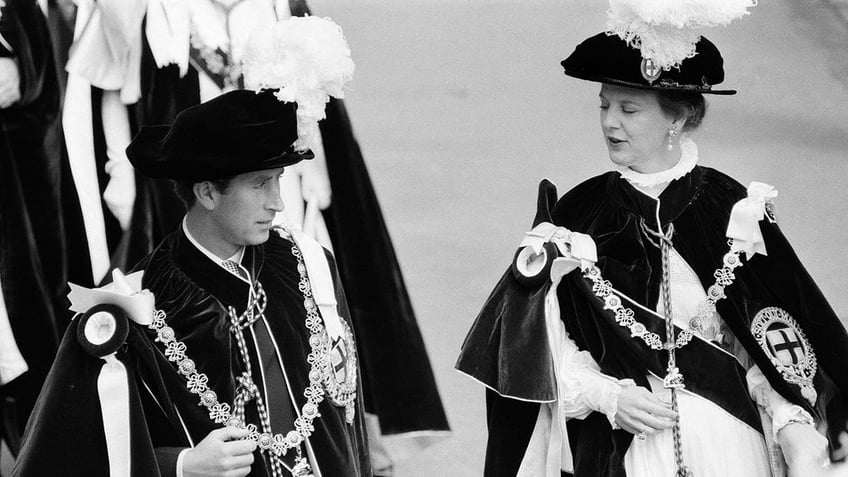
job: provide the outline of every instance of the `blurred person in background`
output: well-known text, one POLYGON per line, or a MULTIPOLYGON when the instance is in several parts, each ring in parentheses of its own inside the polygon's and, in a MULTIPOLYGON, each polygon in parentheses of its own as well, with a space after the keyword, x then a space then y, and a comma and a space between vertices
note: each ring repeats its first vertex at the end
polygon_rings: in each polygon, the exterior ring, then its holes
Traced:
POLYGON ((67 162, 60 121, 63 78, 60 70, 68 45, 63 39, 64 12, 56 1, 8 0, 0 3, 0 417, 0 435, 14 455, 17 451, 24 426, 55 354, 61 336, 71 317, 67 307, 68 280, 86 283, 91 281, 85 261, 85 239, 80 211, 67 162))

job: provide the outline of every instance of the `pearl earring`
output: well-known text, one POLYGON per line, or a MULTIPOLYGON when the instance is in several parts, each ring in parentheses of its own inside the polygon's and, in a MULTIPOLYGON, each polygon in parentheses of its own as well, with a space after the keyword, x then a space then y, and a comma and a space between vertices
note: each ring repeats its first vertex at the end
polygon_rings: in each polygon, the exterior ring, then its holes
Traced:
POLYGON ((672 125, 669 129, 668 133, 667 148, 669 151, 673 150, 674 145, 673 144, 673 139, 678 133, 678 128, 676 125, 672 125))

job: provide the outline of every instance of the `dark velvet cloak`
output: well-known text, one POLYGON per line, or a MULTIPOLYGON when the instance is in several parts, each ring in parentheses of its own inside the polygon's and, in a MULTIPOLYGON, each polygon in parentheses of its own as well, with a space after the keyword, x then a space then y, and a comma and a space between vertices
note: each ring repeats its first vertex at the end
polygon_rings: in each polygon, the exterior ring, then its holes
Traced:
MULTIPOLYGON (((756 255, 735 271, 737 280, 725 290, 727 298, 717 302, 717 310, 734 337, 756 363, 777 392, 827 423, 831 445, 838 447, 837 435, 845 426, 848 384, 846 331, 775 223, 760 222, 769 256, 756 255), (756 313, 768 305, 783 308, 800 323, 819 359, 815 384, 819 395, 815 408, 802 398, 798 387, 786 383, 753 338, 749 327, 756 313)), ((509 270, 497 285, 468 334, 456 367, 487 385, 489 437, 486 464, 486 476, 515 475, 532 433, 540 402, 554 401, 556 394, 544 322, 544 298, 550 283, 533 287, 520 286, 509 270)), ((607 173, 582 183, 557 201, 554 186, 545 180, 540 186, 539 209, 535 223, 546 221, 592 236, 598 246, 598 267, 615 288, 649 308, 656 309, 661 281, 661 253, 641 233, 641 221, 656 230, 656 201, 633 188, 616 173, 607 173)), ((674 247, 698 275, 705 289, 715 282, 714 273, 728 249, 726 230, 732 206, 747 194, 744 187, 720 172, 697 166, 691 173, 671 183, 660 197, 659 218, 664 229, 674 223, 674 247)), ((619 378, 631 378, 647 388, 646 373, 665 376, 667 353, 654 351, 615 322, 614 317, 592 291, 591 282, 574 272, 564 277, 557 290, 562 319, 569 334, 579 348, 588 350, 606 374, 619 378)), ((746 392, 745 369, 732 356, 697 339, 678 351, 677 360, 688 390, 707 398, 755 429, 761 429, 756 409, 746 392)), ((625 476, 623 459, 633 436, 622 430, 613 431, 604 415, 593 413, 584 420, 569 420, 568 425, 577 476, 625 476)), ((662 321, 635 308, 636 319, 661 336, 665 335, 662 321)))
MULTIPOLYGON (((378 416, 382 434, 389 435, 423 431, 448 431, 449 427, 426 351, 389 234, 359 146, 355 138, 343 101, 332 98, 326 107, 326 118, 319 123, 322 136, 332 194, 331 205, 323 214, 333 246, 341 278, 346 290, 353 326, 360 344, 360 357, 366 410, 378 416)), ((302 16, 310 13, 305 0, 290 0, 291 15, 302 16)))
POLYGON ((323 214, 332 243, 342 281, 345 285, 353 323, 360 345, 366 411, 378 415, 382 434, 389 435, 420 431, 448 431, 449 427, 423 341, 376 195, 358 145, 354 137, 343 102, 333 98, 327 106, 327 118, 320 123, 332 193, 332 204, 323 214))
POLYGON ((86 248, 80 212, 65 153, 59 117, 59 106, 62 92, 58 81, 50 30, 37 2, 22 0, 9 0, 2 9, 0 32, 13 50, 0 46, 0 57, 14 57, 19 69, 21 98, 13 105, 0 111, 0 254, 0 280, 13 334, 30 371, 0 389, 4 429, 13 452, 17 450, 17 441, 55 354, 62 334, 71 317, 66 305, 67 281, 71 279, 82 282, 89 281, 82 252, 86 248))
MULTIPOLYGON (((143 285, 156 295, 156 307, 167 314, 166 322, 187 347, 186 355, 198 364, 198 372, 205 373, 220 402, 233 403, 235 379, 243 370, 237 346, 229 331, 229 323, 224 307, 232 306, 242 313, 247 300, 249 286, 213 263, 191 244, 179 230, 169 237, 138 267, 145 270, 143 285)), ((95 381, 102 362, 85 354, 76 343, 73 323, 29 424, 14 476, 68 475, 90 476, 109 475, 95 381)), ((198 397, 188 391, 185 379, 164 356, 162 347, 150 330, 132 325, 126 344, 118 356, 128 367, 130 374, 133 476, 173 475, 179 450, 188 446, 183 424, 195 444, 220 425, 211 422, 205 407, 198 405, 198 397)), ((272 234, 267 244, 247 248, 242 264, 258 277, 267 294, 268 304, 265 315, 277 343, 298 409, 304 404, 303 391, 308 385, 309 332, 305 325, 306 315, 298 285, 297 261, 291 254, 291 242, 272 234)), ((370 477, 371 471, 360 389, 354 424, 345 423, 344 410, 325 400, 319 405, 320 416, 313 421, 316 430, 309 439, 323 476, 370 477)), ((250 476, 270 476, 258 451, 250 476)), ((248 422, 257 423, 255 406, 251 402, 246 409, 248 422)), ((254 360, 254 381, 260 389, 264 388, 254 360)), ((339 315, 349 321, 346 306, 339 305, 339 315)), ((336 279, 338 302, 344 304, 344 296, 336 279)), ((267 396, 266 403, 275 404, 275 396, 267 396)), ((245 333, 251 350, 250 335, 245 333)))

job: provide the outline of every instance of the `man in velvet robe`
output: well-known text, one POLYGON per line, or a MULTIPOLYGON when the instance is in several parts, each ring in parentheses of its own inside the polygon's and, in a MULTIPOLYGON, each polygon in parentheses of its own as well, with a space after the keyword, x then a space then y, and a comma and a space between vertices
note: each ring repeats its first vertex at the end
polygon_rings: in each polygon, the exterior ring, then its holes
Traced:
MULTIPOLYGON (((262 422, 270 423, 272 433, 287 439, 308 412, 307 398, 318 395, 310 386, 317 371, 310 352, 319 338, 309 325, 316 302, 329 336, 334 314, 344 329, 341 354, 331 345, 333 369, 346 369, 343 380, 348 386, 357 376, 354 346, 346 303, 331 255, 316 245, 333 287, 335 303, 329 311, 322 304, 307 245, 270 229, 274 212, 282 208, 277 179, 283 167, 311 157, 311 152, 295 152, 291 146, 297 136, 294 104, 278 102, 272 92, 234 91, 180 113, 172 125, 143 128, 128 149, 128 156, 139 172, 150 177, 167 177, 179 182, 189 210, 183 221, 137 268, 144 271, 142 286, 155 295, 155 308, 164 314, 164 323, 185 346, 177 357, 165 346, 162 332, 133 325, 116 357, 127 367, 129 386, 130 467, 132 476, 176 475, 180 468, 189 476, 190 469, 258 476, 313 474, 294 472, 294 448, 283 459, 283 473, 275 474, 268 453, 258 451, 243 428, 222 427, 232 421, 217 418, 211 407, 197 404, 208 388, 236 416, 240 399, 248 395, 243 421, 262 429, 262 422), (186 365, 207 376, 202 388, 187 378, 186 365), (231 327, 233 317, 255 317, 244 322, 239 335, 231 327), (261 306, 255 306, 250 297, 265 296, 261 306)), ((77 338, 78 319, 70 328, 27 429, 14 475, 108 475, 118 458, 107 452, 102 406, 108 396, 98 395, 96 382, 103 361, 88 355, 77 338)), ((360 385, 355 385, 355 399, 342 405, 331 399, 332 385, 324 383, 314 419, 307 422, 301 450, 314 475, 364 477, 371 476, 360 385)))
MULTIPOLYGON (((418 445, 444 438, 450 429, 411 302, 382 212, 344 102, 332 97, 326 108, 326 118, 319 123, 332 198, 323 215, 351 310, 353 325, 359 340, 366 410, 376 418, 371 438, 385 437, 389 457, 401 458, 405 452, 415 452, 418 445)), ((169 123, 180 109, 201 101, 199 74, 209 76, 215 84, 223 85, 227 80, 207 66, 204 57, 195 47, 190 50, 191 59, 183 76, 177 63, 157 67, 155 50, 146 44, 143 52, 141 71, 141 99, 134 107, 136 123, 142 125, 169 123)), ((174 196, 167 183, 156 179, 138 178, 138 196, 127 250, 133 255, 157 242, 163 231, 168 232, 180 218, 173 213, 174 196)), ((306 0, 288 0, 291 16, 311 15, 306 0)), ((283 3, 278 0, 268 0, 268 4, 283 3)), ((174 37, 176 44, 185 40, 174 37)), ((228 53, 219 51, 226 60, 228 53)))
POLYGON ((70 319, 65 299, 68 279, 83 283, 90 282, 84 263, 85 238, 82 232, 80 212, 67 163, 59 120, 60 102, 62 93, 54 45, 59 43, 48 28, 46 14, 55 19, 57 14, 55 2, 8 0, 0 10, 0 245, 0 294, 0 319, 8 321, 9 328, 0 326, 0 425, 1 435, 15 454, 24 425, 55 354, 61 336, 70 319))

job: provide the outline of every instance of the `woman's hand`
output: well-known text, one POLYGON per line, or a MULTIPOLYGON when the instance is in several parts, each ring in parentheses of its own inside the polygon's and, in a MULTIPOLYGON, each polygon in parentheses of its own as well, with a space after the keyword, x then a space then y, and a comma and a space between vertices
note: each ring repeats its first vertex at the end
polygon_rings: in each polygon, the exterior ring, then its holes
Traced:
POLYGON ((817 431, 813 424, 791 423, 781 429, 777 435, 778 441, 782 450, 787 464, 789 477, 804 477, 824 475, 829 475, 822 466, 828 461, 827 454, 827 439, 817 431))
POLYGON ((252 454, 258 444, 252 440, 241 440, 248 436, 248 430, 231 427, 225 427, 210 432, 197 446, 186 452, 182 464, 184 477, 244 477, 249 473, 254 459, 252 454))
POLYGON ((616 424, 623 429, 636 435, 643 433, 649 434, 673 427, 677 414, 671 410, 670 403, 663 401, 648 390, 639 386, 624 386, 618 400, 618 407, 615 417, 616 424))

